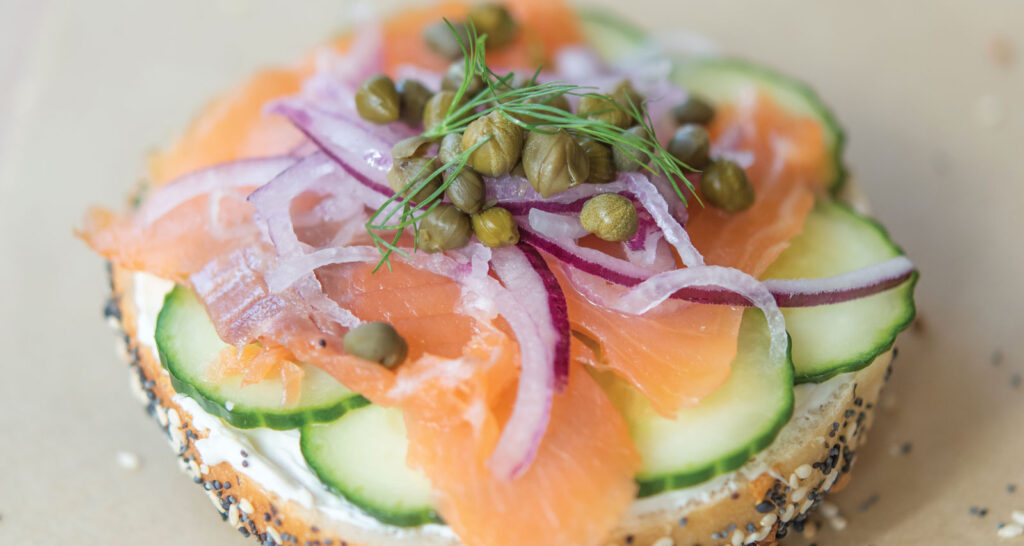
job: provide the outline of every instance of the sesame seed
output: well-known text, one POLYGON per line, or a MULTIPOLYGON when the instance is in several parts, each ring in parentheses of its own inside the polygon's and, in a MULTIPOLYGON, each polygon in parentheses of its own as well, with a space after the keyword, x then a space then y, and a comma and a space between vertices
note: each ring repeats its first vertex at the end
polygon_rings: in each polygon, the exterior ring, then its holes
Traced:
POLYGON ((732 546, 742 546, 744 537, 743 531, 736 530, 732 537, 732 546))
POLYGON ((668 537, 663 537, 654 542, 652 546, 674 546, 674 542, 672 538, 668 537))
POLYGON ((831 489, 832 486, 836 481, 838 477, 838 470, 833 469, 824 482, 823 489, 827 491, 831 489))
POLYGON ((218 512, 223 513, 224 511, 220 498, 216 494, 211 491, 207 491, 207 494, 212 504, 217 508, 218 512))
POLYGON ((119 467, 128 470, 137 470, 140 468, 141 464, 140 458, 134 453, 123 451, 116 452, 116 461, 119 467))
POLYGON ((679 526, 684 527, 686 526, 688 522, 688 518, 686 517, 682 517, 679 521, 679 526))
POLYGON ((1011 518, 1016 524, 1024 525, 1024 511, 1014 510, 1011 514, 1011 518))
POLYGON ((176 429, 181 426, 181 421, 180 417, 178 413, 174 408, 167 409, 167 418, 170 425, 176 429))
POLYGON ((809 491, 809 487, 801 487, 803 488, 796 489, 793 493, 791 497, 792 502, 798 503, 804 499, 809 491))
POLYGON ((755 508, 758 512, 763 514, 769 512, 773 510, 774 506, 771 502, 767 501, 762 501, 764 502, 759 503, 755 508))
POLYGON ((239 507, 241 511, 247 514, 252 514, 254 510, 253 506, 249 500, 242 498, 239 502, 239 507))
POLYGON ((847 525, 846 519, 841 516, 836 516, 827 520, 832 528, 837 531, 841 531, 845 529, 847 525))
POLYGON ((239 510, 236 504, 232 504, 228 511, 228 520, 231 526, 237 528, 239 525, 239 510))
POLYGON ((777 521, 778 517, 773 513, 764 516, 761 520, 761 526, 765 527, 769 527, 773 525, 777 521))
POLYGON ((833 503, 828 501, 822 502, 820 507, 822 515, 827 518, 835 517, 839 515, 839 510, 838 506, 833 503))
POLYGON ((162 406, 158 405, 155 408, 156 416, 159 424, 163 427, 167 427, 169 423, 168 418, 167 412, 162 406))
POLYGON ((243 460, 241 464, 242 464, 243 467, 247 467, 249 466, 249 462, 247 460, 243 460))
POLYGON ((1011 494, 1016 492, 1017 488, 1016 484, 1008 483, 1006 486, 1006 491, 1011 494))
POLYGON ((789 522, 796 514, 797 505, 793 504, 788 506, 783 512, 781 518, 781 522, 785 523, 789 522))
POLYGON ((804 464, 795 469, 795 473, 799 479, 806 479, 810 476, 813 471, 810 465, 804 464))
POLYGON ((997 534, 1000 538, 1013 538, 1021 536, 1024 532, 1024 527, 1020 524, 1010 524, 1002 527, 998 529, 997 534))
POLYGON ((184 434, 180 428, 171 428, 170 431, 170 437, 172 444, 173 448, 180 453, 185 451, 187 445, 186 440, 184 434))
POLYGON ((273 527, 267 527, 267 533, 274 541, 278 543, 282 542, 281 536, 277 530, 273 527))

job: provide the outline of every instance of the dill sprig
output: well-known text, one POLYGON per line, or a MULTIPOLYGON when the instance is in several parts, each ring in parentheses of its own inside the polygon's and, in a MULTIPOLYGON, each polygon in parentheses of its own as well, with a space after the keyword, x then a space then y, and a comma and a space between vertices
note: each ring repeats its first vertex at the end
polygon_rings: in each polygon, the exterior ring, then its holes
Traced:
MULTIPOLYGON (((422 136, 432 140, 463 131, 473 121, 495 111, 527 131, 552 132, 563 130, 576 137, 585 137, 615 148, 654 175, 667 178, 681 202, 686 203, 687 197, 679 184, 681 180, 692 196, 696 195, 692 183, 685 177, 685 172, 699 172, 667 152, 656 137, 652 120, 646 107, 648 100, 636 105, 627 95, 628 105, 608 100, 609 108, 618 108, 627 113, 642 130, 640 135, 601 120, 581 116, 550 105, 550 101, 564 95, 608 99, 593 87, 557 82, 538 83, 539 69, 519 87, 515 86, 515 72, 499 76, 486 63, 486 35, 478 35, 474 26, 468 22, 465 42, 452 23, 444 20, 458 41, 463 53, 463 78, 442 121, 424 132, 422 136), (471 97, 467 96, 473 79, 478 77, 484 82, 484 88, 471 97), (537 120, 537 124, 524 122, 523 118, 537 120)), ((413 248, 418 248, 418 222, 438 206, 449 183, 441 174, 451 169, 450 181, 464 168, 470 155, 488 139, 483 139, 451 160, 430 172, 423 167, 403 189, 387 199, 366 222, 366 228, 382 256, 374 271, 385 265, 389 267, 392 253, 408 256, 408 252, 397 246, 407 227, 413 227, 413 248), (417 203, 412 203, 400 195, 415 195, 440 175, 443 181, 429 197, 417 203), (387 238, 382 234, 395 232, 387 238)))

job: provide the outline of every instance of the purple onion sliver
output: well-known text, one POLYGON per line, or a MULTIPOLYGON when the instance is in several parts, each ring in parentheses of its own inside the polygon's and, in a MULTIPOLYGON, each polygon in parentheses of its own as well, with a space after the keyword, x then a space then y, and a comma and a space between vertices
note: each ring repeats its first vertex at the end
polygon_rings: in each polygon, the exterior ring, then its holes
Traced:
POLYGON ((173 181, 159 189, 147 199, 137 214, 137 221, 144 225, 151 224, 177 207, 194 198, 208 194, 214 191, 232 188, 258 187, 267 183, 296 162, 294 158, 285 156, 237 160, 220 164, 190 173, 173 181))
POLYGON ((527 244, 518 246, 543 282, 547 300, 548 311, 557 340, 554 349, 554 359, 555 386, 558 392, 564 391, 568 381, 570 356, 570 329, 566 298, 555 276, 537 250, 527 244))

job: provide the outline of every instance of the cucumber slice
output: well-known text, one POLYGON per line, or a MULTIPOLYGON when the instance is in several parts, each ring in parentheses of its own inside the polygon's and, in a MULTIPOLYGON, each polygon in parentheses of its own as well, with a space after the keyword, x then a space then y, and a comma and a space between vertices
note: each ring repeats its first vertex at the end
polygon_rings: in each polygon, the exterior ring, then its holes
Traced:
MULTIPOLYGON (((908 326, 915 316, 914 290, 917 274, 896 288, 867 297, 847 302, 816 307, 783 309, 788 329, 792 337, 792 349, 797 383, 821 382, 841 373, 856 371, 868 365, 878 356, 891 348, 898 334, 908 326)), ((881 225, 844 205, 827 199, 820 199, 807 218, 803 232, 791 241, 791 245, 766 272, 765 278, 815 278, 839 274, 884 261, 904 253, 891 240, 881 225)))
POLYGON ((642 466, 637 475, 640 497, 704 482, 716 475, 739 468, 754 455, 769 445, 792 415, 794 401, 792 363, 790 359, 772 362, 768 357, 770 343, 766 323, 760 311, 750 308, 744 314, 738 341, 738 353, 727 382, 694 407, 679 411, 674 420, 655 413, 645 397, 630 385, 608 372, 595 373, 613 401, 627 420, 632 438, 642 457, 642 466))
POLYGON ((348 413, 331 424, 311 424, 303 427, 301 433, 301 450, 310 467, 327 486, 382 522, 400 526, 414 526, 441 521, 432 507, 430 483, 423 474, 406 466, 407 439, 401 410, 371 405, 348 413))
MULTIPOLYGON (((834 115, 812 88, 795 79, 770 69, 737 59, 680 57, 676 59, 673 78, 678 84, 712 102, 718 104, 738 101, 746 90, 755 88, 769 95, 781 106, 795 115, 816 118, 823 130, 828 156, 825 161, 829 168, 826 178, 827 187, 834 193, 838 192, 846 178, 846 171, 842 158, 845 141, 844 133, 834 115)), ((610 63, 648 55, 658 47, 647 34, 621 19, 599 10, 580 10, 579 15, 584 36, 610 63)))
POLYGON ((174 390, 195 399, 207 412, 219 416, 232 425, 241 428, 265 427, 280 430, 296 428, 306 423, 332 421, 351 409, 367 405, 367 400, 349 390, 325 372, 313 366, 303 365, 304 375, 299 402, 293 407, 282 407, 283 383, 277 378, 268 378, 256 384, 241 387, 241 377, 233 377, 217 382, 206 380, 206 370, 220 351, 229 345, 220 339, 204 308, 190 290, 178 285, 166 297, 157 321, 155 339, 162 364, 168 371, 174 390))

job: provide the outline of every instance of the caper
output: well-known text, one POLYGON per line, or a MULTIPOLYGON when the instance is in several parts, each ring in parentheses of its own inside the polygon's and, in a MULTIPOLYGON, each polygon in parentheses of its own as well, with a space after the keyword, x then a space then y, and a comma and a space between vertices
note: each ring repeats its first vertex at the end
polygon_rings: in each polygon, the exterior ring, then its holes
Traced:
POLYGON ((414 127, 418 126, 422 123, 424 109, 426 104, 432 96, 432 92, 423 84, 419 80, 405 78, 399 81, 397 85, 397 89, 401 97, 401 119, 408 125, 414 127))
MULTIPOLYGON (((457 91, 461 86, 465 76, 465 66, 464 61, 460 60, 452 63, 446 71, 441 84, 441 89, 448 91, 457 91)), ((474 74, 466 91, 465 96, 472 97, 479 93, 485 85, 479 75, 474 74)))
POLYGON ((516 38, 517 24, 509 12, 504 6, 494 3, 485 3, 477 5, 470 9, 467 18, 474 26, 479 35, 486 35, 486 47, 491 48, 500 48, 510 43, 516 38))
POLYGON ((393 164, 386 177, 392 190, 405 198, 412 190, 412 187, 407 188, 411 183, 425 181, 420 189, 409 199, 414 202, 420 202, 426 199, 440 188, 440 182, 437 176, 428 179, 438 167, 434 158, 420 157, 410 157, 408 158, 395 158, 393 164))
POLYGON ((444 121, 455 98, 455 93, 452 91, 440 91, 432 96, 427 102, 424 108, 423 115, 423 128, 428 131, 444 121))
POLYGON ((561 192, 585 182, 589 176, 589 161, 584 151, 565 130, 560 129, 551 133, 551 128, 542 128, 537 131, 532 131, 528 133, 523 151, 523 167, 531 186, 545 198, 561 192))
POLYGON ((472 215, 471 220, 474 233, 481 243, 488 247, 495 248, 510 246, 517 244, 520 238, 518 225, 512 215, 507 209, 495 205, 479 213, 472 215))
POLYGON ((438 159, 444 164, 448 164, 455 160, 462 151, 462 133, 449 133, 442 138, 439 148, 438 155, 438 159))
POLYGON ((485 197, 485 184, 481 177, 469 167, 463 167, 456 175, 453 168, 446 171, 445 176, 449 183, 445 193, 447 198, 457 208, 467 214, 476 214, 483 208, 485 197))
POLYGON ((634 121, 633 117, 614 98, 607 95, 595 95, 591 94, 581 97, 577 109, 577 114, 582 117, 606 123, 622 128, 628 128, 634 121))
POLYGON ((397 159, 422 156, 436 140, 422 135, 418 135, 400 140, 392 147, 392 157, 397 159))
POLYGON ((355 96, 356 108, 361 117, 369 121, 380 124, 384 124, 396 121, 399 116, 401 99, 393 81, 387 75, 378 74, 370 77, 361 84, 355 96))
POLYGON ((700 125, 692 124, 687 124, 678 128, 667 147, 667 151, 673 156, 690 167, 696 169, 703 169, 710 161, 710 138, 706 129, 700 125))
POLYGON ((640 142, 648 138, 647 132, 640 126, 634 126, 627 130, 622 136, 626 143, 629 153, 616 146, 612 149, 613 162, 616 169, 621 172, 631 172, 641 170, 649 161, 649 157, 635 148, 640 142))
POLYGON ((704 171, 701 177, 700 186, 701 191, 706 201, 713 206, 728 212, 737 212, 747 209, 754 203, 755 197, 754 189, 742 167, 732 161, 719 159, 711 163, 704 171))
POLYGON ((442 204, 437 206, 423 217, 420 221, 419 225, 418 248, 429 253, 456 249, 465 246, 469 241, 472 232, 471 223, 469 217, 452 205, 442 204))
POLYGON ((644 98, 633 86, 631 80, 625 79, 618 84, 611 95, 614 100, 629 112, 634 107, 638 110, 642 107, 644 98))
POLYGON ((468 164, 479 173, 485 176, 497 177, 508 173, 519 160, 523 146, 523 129, 500 113, 496 111, 476 119, 467 126, 462 139, 462 150, 468 150, 481 141, 488 139, 468 156, 468 164))
POLYGON ((672 114, 676 121, 681 124, 693 123, 703 125, 708 123, 714 118, 714 109, 706 100, 694 95, 690 95, 684 102, 672 108, 672 114))
POLYGON ((635 235, 638 229, 638 215, 634 204, 627 198, 614 193, 607 193, 598 195, 588 200, 584 205, 580 214, 580 221, 584 229, 604 240, 616 242, 627 241, 635 235))
POLYGON ((604 144, 590 139, 583 139, 578 142, 581 148, 587 157, 589 165, 589 175, 587 179, 587 183, 606 183, 610 182, 616 178, 616 170, 613 161, 611 148, 604 144))
POLYGON ((455 59, 463 55, 462 44, 469 44, 469 33, 465 25, 461 23, 453 23, 451 28, 446 21, 440 21, 426 27, 423 32, 423 38, 429 48, 446 59, 455 59))
POLYGON ((388 368, 392 368, 399 365, 406 359, 408 348, 406 341, 390 324, 383 322, 367 322, 348 331, 343 339, 343 345, 346 352, 363 359, 381 364, 388 368))

